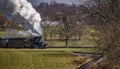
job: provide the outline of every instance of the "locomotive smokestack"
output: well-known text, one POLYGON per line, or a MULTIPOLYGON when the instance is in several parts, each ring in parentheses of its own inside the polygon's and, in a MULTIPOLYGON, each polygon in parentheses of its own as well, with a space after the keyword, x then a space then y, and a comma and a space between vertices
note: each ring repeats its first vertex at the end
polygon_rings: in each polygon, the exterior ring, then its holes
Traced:
POLYGON ((17 18, 19 22, 16 23, 21 23, 22 27, 26 30, 26 33, 28 33, 33 36, 41 36, 42 34, 42 29, 40 24, 41 20, 40 14, 32 7, 31 3, 30 3, 26 0, 7 0, 9 1, 9 5, 13 12, 12 15, 15 16, 17 17, 15 18, 17 18))

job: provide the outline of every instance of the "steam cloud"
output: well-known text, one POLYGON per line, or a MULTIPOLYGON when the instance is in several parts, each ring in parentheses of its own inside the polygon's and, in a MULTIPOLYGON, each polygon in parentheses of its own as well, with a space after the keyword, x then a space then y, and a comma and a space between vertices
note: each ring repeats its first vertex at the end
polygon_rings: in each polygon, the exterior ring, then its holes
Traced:
POLYGON ((32 7, 31 3, 30 3, 26 0, 8 0, 9 2, 9 6, 12 10, 13 11, 12 15, 14 15, 18 21, 17 23, 21 23, 23 28, 27 31, 25 32, 33 36, 41 36, 42 34, 42 29, 40 24, 41 20, 40 14, 32 7))

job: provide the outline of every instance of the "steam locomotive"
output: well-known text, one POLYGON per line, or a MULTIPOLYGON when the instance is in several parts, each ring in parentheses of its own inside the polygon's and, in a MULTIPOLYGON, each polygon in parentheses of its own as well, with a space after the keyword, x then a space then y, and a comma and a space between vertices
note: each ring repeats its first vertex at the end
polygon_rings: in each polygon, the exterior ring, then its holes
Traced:
POLYGON ((44 42, 43 42, 41 37, 34 37, 32 38, 0 38, 0 48, 31 48, 40 49, 38 48, 42 49, 46 48, 46 45, 48 45, 44 42))

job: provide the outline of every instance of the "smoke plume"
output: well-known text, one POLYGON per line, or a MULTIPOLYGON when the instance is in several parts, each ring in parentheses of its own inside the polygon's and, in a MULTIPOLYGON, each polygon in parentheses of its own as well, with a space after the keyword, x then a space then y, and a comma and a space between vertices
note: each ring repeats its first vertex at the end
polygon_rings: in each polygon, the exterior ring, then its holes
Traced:
POLYGON ((41 36, 42 35, 42 31, 40 23, 41 22, 41 18, 39 13, 32 7, 31 3, 30 3, 26 0, 8 0, 9 2, 9 6, 12 10, 13 13, 12 14, 15 18, 16 16, 17 21, 20 21, 16 23, 21 23, 22 27, 26 30, 26 33, 28 33, 32 35, 33 36, 41 36))

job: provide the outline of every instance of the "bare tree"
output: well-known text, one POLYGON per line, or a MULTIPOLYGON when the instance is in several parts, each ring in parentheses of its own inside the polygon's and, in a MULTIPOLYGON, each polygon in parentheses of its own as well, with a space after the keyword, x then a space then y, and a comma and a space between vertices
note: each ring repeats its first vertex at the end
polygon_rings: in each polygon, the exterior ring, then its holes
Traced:
POLYGON ((60 22, 59 27, 59 32, 58 30, 59 37, 60 39, 64 39, 65 41, 65 47, 68 47, 69 41, 70 38, 74 39, 72 38, 74 35, 76 41, 78 37, 80 39, 83 33, 83 22, 82 24, 83 19, 81 15, 78 14, 80 14, 78 10, 79 9, 74 3, 73 5, 68 7, 64 6, 63 7, 62 12, 58 14, 57 13, 54 19, 60 22), (71 9, 68 8, 71 7, 71 9))
MULTIPOLYGON (((120 11, 119 13, 120 9, 120 0, 91 0, 92 6, 88 9, 90 10, 88 15, 90 19, 90 21, 94 26, 94 28, 97 32, 97 36, 96 34, 97 39, 96 40, 98 49, 99 47, 99 52, 100 52, 107 57, 106 61, 104 62, 108 62, 107 63, 112 65, 111 68, 109 68, 109 69, 113 69, 112 68, 117 65, 119 66, 120 64, 119 60, 120 56, 119 58, 120 54, 119 52, 120 50, 120 35, 119 37, 120 33, 120 11)), ((107 69, 108 68, 104 68, 107 69)), ((108 66, 109 67, 109 64, 108 66)))
POLYGON ((60 26, 61 27, 62 35, 64 36, 65 40, 65 47, 68 47, 69 38, 71 37, 72 33, 72 26, 71 28, 72 25, 70 21, 69 22, 69 17, 66 15, 64 15, 60 26))

